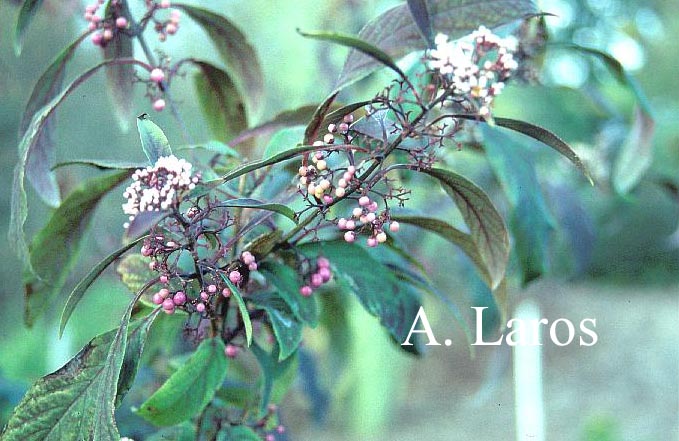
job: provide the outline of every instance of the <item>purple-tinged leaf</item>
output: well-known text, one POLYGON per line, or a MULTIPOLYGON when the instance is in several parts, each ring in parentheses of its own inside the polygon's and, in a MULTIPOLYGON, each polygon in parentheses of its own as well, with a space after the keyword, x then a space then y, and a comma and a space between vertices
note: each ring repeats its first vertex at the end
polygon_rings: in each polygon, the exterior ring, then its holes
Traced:
POLYGON ((335 92, 326 98, 317 108, 307 126, 304 138, 304 144, 313 144, 330 109, 339 92, 335 92))
POLYGON ((412 15, 413 19, 417 25, 422 37, 427 44, 429 48, 435 47, 433 30, 426 0, 408 0, 407 3, 409 9, 412 15))
POLYGON ((24 0, 23 4, 20 10, 17 21, 15 30, 14 49, 16 54, 20 55, 22 51, 24 37, 27 29, 44 0, 24 0))
POLYGON ((162 220, 166 217, 170 215, 170 211, 147 211, 138 213, 130 223, 125 233, 125 238, 135 240, 140 236, 145 234, 162 220))
MULTIPOLYGON (((135 79, 135 70, 133 65, 127 64, 113 64, 106 67, 108 93, 114 108, 121 131, 127 132, 133 116, 133 90, 135 79)), ((134 58, 133 38, 120 29, 114 29, 113 39, 107 42, 103 49, 104 58, 108 60, 127 58, 134 58)), ((116 16, 121 16, 131 21, 131 14, 126 0, 117 0, 116 6, 109 0, 105 13, 106 17, 114 17, 112 8, 116 8, 116 16)))

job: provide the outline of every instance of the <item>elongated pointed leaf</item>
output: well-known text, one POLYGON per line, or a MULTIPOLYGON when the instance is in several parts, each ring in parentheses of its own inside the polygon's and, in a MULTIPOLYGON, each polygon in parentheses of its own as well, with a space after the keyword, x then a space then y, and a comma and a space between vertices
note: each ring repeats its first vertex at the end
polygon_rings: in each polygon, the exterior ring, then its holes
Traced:
POLYGON ((424 40, 427 44, 429 48, 435 47, 433 30, 426 0, 408 0, 407 4, 414 20, 424 40))
MULTIPOLYGON (((116 114, 120 128, 123 132, 127 132, 133 117, 133 90, 135 79, 135 71, 133 65, 123 65, 113 64, 106 67, 108 92, 116 114)), ((113 39, 106 44, 103 49, 104 58, 108 60, 130 58, 134 58, 134 50, 132 37, 119 30, 115 30, 113 39)), ((128 5, 127 0, 118 0, 116 7, 109 0, 105 13, 106 17, 113 17, 112 8, 116 8, 117 16, 125 17, 128 21, 132 20, 128 5)))
POLYGON ((308 31, 306 32, 298 30, 301 35, 305 37, 336 43, 353 49, 372 58, 377 61, 388 67, 398 74, 402 78, 406 76, 389 55, 377 47, 358 38, 345 34, 314 31, 308 31))
POLYGON ((101 68, 110 64, 136 64, 137 60, 127 60, 105 61, 91 68, 79 76, 38 112, 34 116, 19 145, 19 160, 14 169, 12 189, 11 212, 8 240, 10 247, 22 261, 29 272, 34 272, 29 260, 28 247, 23 229, 27 216, 27 200, 25 190, 25 177, 28 158, 36 148, 40 141, 41 133, 49 122, 49 118, 66 97, 101 68))
POLYGON ((220 68, 209 63, 201 61, 193 62, 201 70, 194 76, 194 82, 200 104, 213 136, 219 141, 226 142, 247 128, 248 123, 244 101, 236 85, 229 74, 220 68))
POLYGON ((264 84, 263 75, 256 52, 239 28, 226 18, 208 10, 195 6, 173 2, 172 7, 182 9, 205 30, 212 40, 225 64, 226 70, 240 90, 241 95, 247 99, 248 111, 254 115, 258 114, 264 103, 264 84))
POLYGON ((438 179, 444 189, 455 202, 470 230, 470 234, 487 269, 491 280, 491 289, 495 289, 504 277, 509 254, 509 243, 507 230, 502 218, 484 191, 467 179, 462 176, 447 170, 434 168, 421 171, 438 179))
POLYGON ((280 291, 273 293, 261 293, 251 297, 253 303, 266 311, 267 317, 273 329, 276 340, 280 349, 278 360, 279 362, 284 360, 296 352, 302 339, 302 332, 304 324, 296 318, 289 305, 280 295, 280 291))
POLYGON ((30 260, 36 276, 29 274, 25 284, 25 322, 30 326, 35 320, 61 291, 78 256, 94 211, 100 199, 129 176, 129 171, 123 171, 111 175, 88 180, 75 189, 53 214, 46 225, 34 238, 31 245, 30 260))
POLYGON ((223 281, 228 287, 236 300, 243 323, 245 328, 247 345, 250 346, 252 342, 252 333, 253 333, 251 320, 249 314, 249 312, 241 294, 236 286, 222 273, 220 273, 223 281))
POLYGON ((64 161, 54 165, 52 169, 55 170, 59 168, 74 165, 81 165, 93 167, 102 170, 133 170, 146 167, 146 164, 135 162, 101 159, 75 159, 73 160, 64 161))
MULTIPOLYGON (((517 20, 538 12, 531 0, 488 0, 484 1, 468 0, 428 0, 427 4, 432 28, 434 33, 440 32, 448 34, 452 40, 458 38, 476 29, 481 24, 491 28, 517 20)), ((413 51, 426 49, 427 44, 422 38, 418 27, 410 11, 408 4, 402 3, 388 10, 368 23, 358 34, 359 39, 377 47, 395 60, 413 51)), ((336 91, 366 76, 380 67, 382 63, 354 49, 348 56, 337 84, 336 91)))
POLYGON ((216 391, 225 379, 227 372, 227 361, 224 344, 220 338, 211 338, 203 341, 187 361, 150 397, 139 407, 137 414, 157 426, 171 426, 187 420, 200 413, 212 399, 216 391))
MULTIPOLYGON (((56 206, 60 203, 60 196, 55 174, 52 168, 55 158, 55 147, 53 139, 54 114, 45 123, 44 128, 40 134, 29 158, 26 168, 26 175, 38 194, 47 205, 56 206)), ((31 123, 33 115, 46 105, 62 90, 67 64, 71 59, 76 49, 82 41, 90 33, 85 33, 79 37, 59 54, 38 80, 34 87, 23 114, 19 127, 19 137, 22 138, 26 133, 31 123)))
POLYGON ((526 155, 525 149, 511 137, 499 130, 483 126, 484 146, 490 165, 502 186, 511 206, 510 230, 514 239, 514 246, 522 273, 522 281, 524 285, 546 273, 549 258, 549 239, 554 226, 554 220, 547 206, 533 165, 526 155))
POLYGON ((25 0, 20 10, 15 29, 14 49, 16 54, 20 55, 22 51, 24 37, 28 27, 37 12, 41 6, 44 0, 25 0))
POLYGON ((250 198, 238 198, 221 202, 216 206, 225 207, 233 207, 259 209, 275 212, 281 214, 296 223, 297 223, 295 212, 287 206, 281 204, 264 202, 250 198))
POLYGON ((321 103, 315 111, 305 130, 304 144, 313 144, 316 140, 324 120, 331 108, 331 107, 339 92, 334 92, 321 103))
POLYGON ((137 326, 150 326, 150 322, 142 320, 130 326, 129 319, 133 307, 141 293, 139 293, 129 304, 122 318, 119 328, 94 338, 72 359, 63 367, 57 371, 40 379, 32 386, 14 411, 0 437, 4 441, 78 441, 83 440, 116 441, 120 439, 114 416, 115 405, 119 385, 126 389, 132 381, 130 377, 135 373, 140 348, 136 341, 143 340, 142 335, 145 331, 134 331, 137 326), (126 360, 126 350, 128 346, 128 333, 142 332, 134 338, 133 350, 129 355, 125 378, 121 377, 121 370, 126 360))
POLYGON ((83 297, 87 290, 108 266, 130 249, 147 237, 142 237, 120 248, 112 253, 101 261, 78 283, 69 296, 62 312, 60 322, 59 335, 61 336, 70 317, 78 304, 83 297))
POLYGON ((172 156, 172 152, 169 141, 163 131, 149 118, 148 114, 143 114, 137 117, 137 126, 143 150, 152 165, 161 157, 172 156))

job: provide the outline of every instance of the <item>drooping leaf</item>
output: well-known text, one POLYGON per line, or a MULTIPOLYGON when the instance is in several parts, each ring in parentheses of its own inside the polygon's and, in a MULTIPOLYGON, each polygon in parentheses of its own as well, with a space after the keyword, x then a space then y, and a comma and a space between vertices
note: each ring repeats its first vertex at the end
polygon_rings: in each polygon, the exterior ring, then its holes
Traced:
POLYGON ((434 41, 434 35, 430 17, 426 0, 408 0, 407 4, 414 20, 422 36, 429 48, 433 48, 435 46, 434 41))
POLYGON ((184 10, 192 19, 202 26, 214 43, 225 65, 228 72, 240 91, 242 97, 246 97, 250 114, 257 115, 264 103, 264 86, 263 75, 256 52, 239 28, 226 18, 208 10, 195 6, 173 2, 172 7, 184 10))
POLYGON ((20 55, 22 50, 24 37, 27 29, 44 0, 25 0, 21 7, 17 21, 15 30, 14 49, 16 54, 20 55))
POLYGON ((269 403, 277 404, 284 397, 296 376, 298 363, 298 359, 296 353, 280 362, 279 348, 276 343, 270 353, 263 349, 256 343, 251 346, 252 354, 256 357, 262 372, 262 388, 260 406, 260 416, 266 415, 269 403))
POLYGON ((250 198, 241 198, 224 201, 215 206, 224 207, 231 207, 248 208, 265 210, 275 212, 281 214, 296 223, 297 223, 295 212, 289 207, 281 204, 264 202, 250 198))
POLYGON ((635 110, 633 124, 630 131, 615 160, 612 175, 612 181, 616 192, 622 195, 626 194, 636 187, 652 163, 652 146, 655 123, 651 116, 640 107, 636 107, 635 110))
POLYGON ((547 268, 550 234, 554 228, 554 220, 546 204, 534 167, 522 146, 511 137, 499 130, 483 126, 484 146, 490 165, 502 186, 511 206, 510 228, 514 239, 514 246, 522 273, 522 281, 524 285, 544 274, 547 268))
POLYGON ((475 243, 469 234, 461 231, 444 221, 438 219, 418 216, 396 215, 392 215, 391 220, 406 224, 411 224, 423 229, 433 232, 457 246, 469 257, 478 269, 483 280, 490 286, 492 283, 488 269, 477 248, 475 243))
POLYGON ((126 60, 105 61, 89 69, 74 80, 38 112, 34 116, 19 145, 19 160, 14 169, 12 189, 11 212, 8 240, 11 249, 15 252, 25 265, 27 271, 33 272, 29 259, 28 247, 23 229, 27 216, 27 201, 24 182, 28 158, 39 144, 41 135, 55 109, 80 85, 88 79, 102 67, 112 64, 135 64, 140 62, 128 59, 126 60))
POLYGON ((491 201, 483 190, 462 176, 447 170, 433 168, 422 172, 438 179, 442 187, 454 201, 461 213, 470 231, 471 236, 486 267, 491 281, 491 289, 495 289, 504 277, 509 253, 509 245, 508 234, 503 220, 491 201))
POLYGON ((302 36, 319 40, 328 41, 352 48, 357 51, 388 67, 398 74, 402 78, 406 77, 404 73, 389 55, 377 47, 359 38, 344 34, 327 32, 311 31, 306 32, 297 30, 302 36))
MULTIPOLYGON (((123 132, 127 132, 133 116, 133 88, 135 80, 135 73, 134 66, 129 64, 111 64, 106 67, 108 93, 116 114, 120 128, 123 132)), ((113 39, 107 42, 103 49, 104 58, 108 60, 128 58, 134 58, 133 38, 126 33, 116 29, 113 34, 113 39)), ((126 0, 118 0, 115 5, 110 0, 106 6, 105 16, 112 20, 114 16, 114 7, 116 12, 115 17, 121 16, 127 18, 128 22, 132 20, 128 5, 126 0)))
POLYGON ((146 441, 194 441, 196 437, 196 430, 193 424, 189 422, 184 422, 178 425, 164 428, 146 438, 146 441))
POLYGON ((253 335, 252 325, 248 310, 243 298, 238 289, 221 271, 220 274, 223 281, 227 285, 236 301, 242 318, 246 334, 246 340, 249 347, 252 343, 252 333, 253 335))
POLYGON ((187 361, 150 397, 137 409, 137 414, 157 426, 171 426, 187 420, 200 413, 212 399, 216 391, 224 380, 227 372, 227 361, 224 344, 220 338, 211 338, 202 341, 200 345, 187 361))
POLYGON ((36 275, 28 273, 25 282, 25 322, 30 326, 35 320, 61 291, 78 256, 94 211, 100 199, 129 176, 128 170, 110 175, 91 179, 83 183, 74 190, 52 215, 43 229, 36 234, 30 248, 30 261, 36 275))
POLYGON ((70 317, 87 290, 108 266, 130 249, 146 238, 146 235, 120 248, 113 252, 97 264, 76 286, 70 294, 67 300, 61 315, 59 333, 60 337, 70 317))
POLYGON ((93 167, 102 170, 133 170, 146 167, 146 164, 136 162, 102 159, 74 159, 57 163, 51 168, 55 170, 62 167, 73 165, 81 165, 93 167))
POLYGON ((194 61, 201 71, 195 74, 194 81, 198 99, 213 136, 219 141, 226 142, 247 128, 248 124, 244 101, 235 84, 229 74, 220 68, 209 63, 201 61, 194 61))
POLYGON ((303 244, 299 250, 311 258, 320 255, 325 256, 336 270, 336 277, 353 292, 367 311, 378 318, 394 339, 401 343, 405 340, 420 307, 420 299, 415 291, 409 284, 405 284, 394 276, 390 270, 358 245, 338 241, 330 242, 303 244))
POLYGON ((164 157, 172 155, 172 151, 168 140, 162 129, 152 122, 147 113, 137 117, 137 126, 143 150, 152 165, 161 157, 164 157))
MULTIPOLYGON (((60 202, 60 196, 55 174, 52 168, 55 158, 55 148, 53 137, 54 116, 52 115, 45 123, 44 128, 40 134, 32 151, 28 158, 28 162, 26 166, 26 176, 45 203, 52 206, 57 206, 60 202)), ((62 89, 65 76, 66 66, 71 59, 76 49, 88 33, 85 33, 79 37, 59 54, 38 80, 34 87, 23 114, 19 127, 19 137, 22 138, 26 133, 31 123, 33 115, 50 102, 62 89)))
POLYGON ((272 326, 276 340, 280 349, 279 356, 279 361, 286 359, 296 351, 301 341, 302 337, 303 323, 298 320, 285 300, 280 295, 279 291, 274 293, 260 293, 251 297, 252 302, 259 307, 265 310, 269 321, 272 326))
MULTIPOLYGON (((475 0, 429 0, 427 3, 431 26, 434 33, 438 32, 447 33, 452 40, 474 31, 480 24, 491 28, 526 17, 537 12, 533 2, 529 0, 488 0, 479 2, 475 0)), ((397 59, 413 51, 425 49, 427 44, 422 38, 420 32, 407 3, 401 3, 370 21, 358 34, 359 39, 379 48, 393 59, 397 59)), ((337 84, 336 91, 366 76, 381 67, 382 63, 354 49, 348 56, 337 84)))
MULTIPOLYGON (((129 304, 121 320, 119 328, 94 338, 78 354, 59 370, 40 379, 30 388, 11 416, 0 437, 4 441, 76 441, 83 440, 116 441, 120 439, 114 416, 115 405, 119 385, 126 389, 133 380, 129 378, 136 370, 134 359, 141 349, 140 344, 134 343, 128 361, 125 377, 121 377, 121 370, 126 360, 126 350, 128 346, 128 332, 135 330, 137 326, 149 326, 154 317, 136 323, 130 326, 129 319, 133 307, 141 293, 139 293, 129 304)), ((145 331, 139 330, 140 334, 133 334, 133 339, 140 342, 145 331)))
POLYGON ((316 326, 318 322, 318 311, 317 300, 315 296, 305 297, 300 294, 299 290, 300 286, 297 274, 293 269, 287 266, 273 262, 264 262, 259 266, 258 270, 276 290, 276 294, 285 301, 296 318, 308 324, 312 327, 316 326))

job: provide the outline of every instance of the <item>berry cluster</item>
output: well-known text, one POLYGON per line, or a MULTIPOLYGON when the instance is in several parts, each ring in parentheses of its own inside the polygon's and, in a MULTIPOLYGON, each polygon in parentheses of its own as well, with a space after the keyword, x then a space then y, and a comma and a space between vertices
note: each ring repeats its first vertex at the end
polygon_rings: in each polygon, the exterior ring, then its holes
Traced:
MULTIPOLYGON (((175 35, 179 29, 181 13, 178 9, 171 9, 168 18, 163 20, 157 19, 155 15, 153 15, 154 25, 154 29, 158 35, 158 39, 162 42, 166 41, 167 37, 171 35, 175 35)), ((172 6, 170 0, 162 0, 157 3, 151 0, 146 0, 148 10, 163 9, 168 9, 172 6)))
MULTIPOLYGON (((200 175, 191 176, 192 165, 183 159, 178 159, 173 155, 165 157, 160 157, 154 165, 135 171, 132 177, 134 181, 122 194, 128 201, 122 206, 125 214, 129 214, 129 221, 133 220, 139 212, 166 210, 176 205, 182 193, 194 188, 200 179, 200 175)), ((129 228, 129 222, 125 222, 124 227, 129 228)))
POLYGON ((330 268, 330 263, 328 259, 324 257, 318 257, 316 261, 317 268, 315 272, 311 274, 309 284, 305 285, 300 288, 300 294, 305 297, 308 297, 312 295, 313 291, 331 280, 332 276, 332 272, 330 268))
POLYGON ((390 222, 388 210, 384 210, 378 214, 379 207, 377 202, 365 195, 358 198, 358 206, 352 209, 352 217, 348 219, 344 218, 339 218, 337 225, 340 230, 346 230, 344 234, 344 240, 349 243, 353 243, 359 233, 368 233, 367 246, 374 247, 387 241, 387 235, 383 228, 388 224, 390 232, 398 232, 401 226, 395 221, 390 222))
POLYGON ((88 31, 99 31, 92 34, 91 40, 94 45, 104 47, 114 38, 115 32, 126 29, 129 26, 128 19, 122 15, 120 10, 121 4, 116 0, 111 0, 110 5, 112 13, 110 17, 103 17, 97 14, 98 10, 105 2, 105 0, 97 0, 97 2, 86 6, 84 16, 85 19, 88 23, 88 31))
POLYGON ((455 95, 465 97, 471 102, 477 105, 479 116, 486 116, 490 115, 490 107, 495 96, 499 95, 505 86, 504 81, 518 68, 518 64, 512 55, 516 45, 516 40, 510 38, 504 39, 494 34, 486 27, 482 26, 466 38, 455 41, 448 41, 448 36, 444 34, 438 34, 435 39, 436 47, 430 51, 430 67, 438 71, 444 78, 444 87, 452 91, 455 95))

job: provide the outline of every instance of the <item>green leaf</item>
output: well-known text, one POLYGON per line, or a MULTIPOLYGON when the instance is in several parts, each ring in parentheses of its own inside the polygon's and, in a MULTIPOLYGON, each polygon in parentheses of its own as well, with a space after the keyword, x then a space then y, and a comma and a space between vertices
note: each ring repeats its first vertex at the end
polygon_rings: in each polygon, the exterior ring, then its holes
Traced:
POLYGON ((217 437, 217 441, 261 441, 261 437, 249 427, 240 425, 238 426, 228 426, 222 429, 219 433, 217 437))
POLYGON ((298 358, 296 353, 280 362, 279 349, 275 343, 271 353, 267 352, 256 343, 251 348, 253 354, 256 358, 260 366, 262 373, 262 387, 260 407, 260 417, 267 414, 268 405, 271 403, 277 404, 282 400, 296 377, 298 362, 298 358))
POLYGON ((238 289, 226 276, 223 272, 220 272, 221 277, 232 293, 233 297, 235 298, 243 321, 246 334, 246 340, 249 347, 252 343, 252 333, 253 335, 252 325, 248 310, 243 298, 238 289))
POLYGON ((438 179, 446 192, 455 202, 470 230, 470 234, 488 271, 491 282, 491 289, 495 289, 504 278, 509 252, 509 245, 508 234, 502 218, 484 191, 467 179, 462 176, 447 170, 433 168, 422 172, 438 179))
POLYGON ((200 7, 177 3, 173 3, 171 7, 183 10, 206 31, 215 45, 219 54, 224 62, 228 72, 240 91, 241 95, 247 99, 250 113, 258 114, 264 101, 264 84, 263 75, 256 52, 247 40, 244 34, 227 18, 200 7))
POLYGON ((137 414, 157 426, 171 426, 187 420, 200 413, 212 399, 216 391, 224 380, 227 372, 227 361, 224 344, 220 338, 210 338, 202 341, 200 345, 182 367, 178 370, 137 409, 137 414))
MULTIPOLYGON (((83 440, 116 441, 120 439, 114 416, 115 405, 119 383, 125 388, 133 381, 128 377, 136 371, 129 363, 121 383, 121 370, 125 362, 129 330, 135 331, 137 325, 150 326, 150 322, 140 321, 130 327, 129 321, 131 310, 141 294, 141 291, 129 304, 122 318, 119 328, 94 338, 78 354, 59 370, 38 380, 28 391, 14 411, 0 437, 4 441, 78 441, 83 440)), ((127 362, 133 362, 140 347, 135 342, 127 362)), ((135 339, 142 339, 140 334, 135 339)))
POLYGON ((135 170, 141 168, 145 168, 147 164, 115 160, 101 159, 74 159, 57 163, 51 168, 55 170, 62 167, 73 165, 81 165, 93 167, 102 170, 135 170))
POLYGON ((526 156, 525 149, 512 138, 498 129, 483 127, 484 147, 490 165, 502 186, 511 206, 510 229, 514 239, 514 246, 522 272, 522 281, 524 285, 544 274, 547 268, 550 235, 554 227, 554 221, 544 199, 533 164, 526 156))
POLYGON ((145 239, 146 235, 137 239, 131 243, 127 244, 113 252, 97 264, 76 286, 70 294, 62 311, 60 322, 59 335, 61 336, 70 317, 87 290, 108 266, 130 249, 145 239))
POLYGON ((294 353, 298 348, 302 338, 303 323, 297 320, 288 303, 280 296, 280 292, 274 293, 261 293, 251 297, 252 302, 266 311, 268 319, 272 326, 276 340, 280 349, 278 361, 282 361, 294 353))
POLYGON ((146 441, 194 441, 196 437, 196 430, 193 424, 189 422, 184 422, 178 425, 161 429, 161 430, 146 438, 146 441))
MULTIPOLYGON (((108 92, 122 131, 127 133, 133 114, 133 88, 136 80, 134 67, 129 64, 112 64, 106 67, 108 92)), ((114 29, 113 38, 103 48, 104 59, 111 60, 134 57, 133 38, 121 30, 114 29)), ((114 14, 112 9, 115 8, 116 12, 115 16, 125 17, 130 23, 132 19, 127 0, 118 0, 116 6, 109 0, 104 16, 113 21, 114 14)))
POLYGON ((275 155, 286 151, 301 144, 304 137, 305 126, 297 126, 289 127, 281 129, 272 136, 267 145, 264 152, 263 157, 271 157, 275 155))
POLYGON ((315 296, 305 297, 300 294, 299 290, 300 286, 297 274, 293 269, 285 265, 273 262, 264 262, 259 266, 258 270, 275 289, 278 296, 284 300, 296 318, 315 328, 318 323, 318 311, 317 300, 315 296))
POLYGON ((488 286, 493 285, 486 264, 482 258, 474 241, 470 235, 461 231, 444 221, 432 218, 418 216, 392 215, 391 220, 406 224, 410 224, 437 234, 448 241, 457 246, 471 259, 479 271, 484 281, 488 286))
MULTIPOLYGON (((28 158, 28 162, 26 166, 26 176, 38 194, 46 204, 55 207, 59 205, 61 199, 55 173, 51 167, 55 161, 55 144, 53 138, 54 118, 53 114, 45 123, 44 128, 39 135, 31 153, 28 158)), ((34 87, 23 114, 19 127, 19 138, 24 137, 30 125, 33 115, 39 112, 41 108, 48 104, 62 89, 65 76, 66 66, 71 59, 77 47, 89 33, 85 33, 78 38, 61 52, 41 76, 34 87)), ((29 1, 24 4, 33 3, 29 1)))
POLYGON ((618 194, 625 195, 635 188, 651 165, 653 157, 652 152, 655 123, 651 116, 640 107, 636 107, 632 126, 629 135, 622 146, 615 160, 612 173, 612 180, 614 188, 618 194))
POLYGON ((152 122, 147 113, 137 117, 137 126, 143 150, 152 165, 161 157, 164 157, 172 155, 172 151, 168 140, 162 129, 152 122))
POLYGON ((401 343, 405 340, 420 307, 420 298, 410 285, 402 283, 388 268, 374 258, 365 250, 358 245, 346 243, 342 241, 314 243, 300 245, 300 251, 310 257, 322 255, 329 259, 332 265, 336 270, 336 275, 356 296, 367 311, 374 316, 378 317, 382 325, 387 329, 394 339, 401 343))
POLYGON ((30 248, 30 261, 36 275, 28 273, 25 282, 25 321, 30 327, 36 319, 62 290, 77 258, 95 209, 101 198, 130 176, 128 170, 110 175, 91 179, 77 187, 54 212, 43 229, 36 234, 30 248))
POLYGON ((22 51, 24 36, 29 25, 43 2, 43 0, 25 0, 20 10, 15 29, 14 49, 16 54, 20 55, 22 51))
POLYGON ((105 61, 91 68, 80 75, 38 112, 34 116, 19 145, 19 160, 14 169, 12 189, 10 224, 8 235, 9 246, 22 261, 29 272, 33 272, 29 259, 28 247, 24 231, 24 226, 27 216, 27 202, 24 179, 26 174, 26 165, 29 157, 39 145, 41 135, 48 123, 52 114, 63 101, 69 95, 80 85, 88 79, 101 68, 113 63, 124 64, 133 64, 138 62, 134 60, 119 60, 115 61, 105 61))
POLYGON ((222 207, 229 207, 248 208, 265 210, 275 212, 281 214, 296 223, 297 223, 295 212, 287 206, 281 204, 264 202, 250 198, 241 198, 224 201, 215 206, 222 207))
POLYGON ((305 32, 298 29, 298 32, 305 37, 324 41, 328 41, 352 48, 357 51, 368 56, 391 69, 398 74, 401 78, 405 78, 405 73, 400 69, 389 55, 377 47, 367 42, 355 37, 345 34, 315 31, 309 31, 305 32))
POLYGON ((219 140, 225 142, 247 128, 248 124, 244 101, 231 77, 223 70, 209 63, 200 61, 193 62, 201 71, 195 74, 194 81, 198 99, 209 127, 214 137, 219 140))
MULTIPOLYGON (((434 33, 439 32, 448 34, 451 39, 457 39, 477 29, 480 24, 493 28, 528 16, 538 12, 531 0, 488 0, 484 1, 468 0, 430 0, 427 2, 431 26, 434 33)), ((358 34, 359 39, 377 47, 393 59, 397 59, 414 51, 426 49, 427 43, 422 39, 420 31, 406 3, 401 3, 370 21, 358 34)), ((336 91, 366 76, 381 67, 382 63, 354 49, 348 56, 339 79, 336 91)))
POLYGON ((407 4, 414 21, 416 24, 422 36, 429 48, 434 48, 435 46, 433 30, 426 0, 408 0, 407 4))

